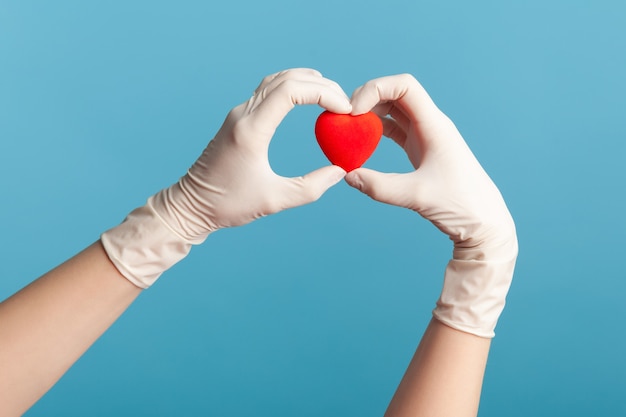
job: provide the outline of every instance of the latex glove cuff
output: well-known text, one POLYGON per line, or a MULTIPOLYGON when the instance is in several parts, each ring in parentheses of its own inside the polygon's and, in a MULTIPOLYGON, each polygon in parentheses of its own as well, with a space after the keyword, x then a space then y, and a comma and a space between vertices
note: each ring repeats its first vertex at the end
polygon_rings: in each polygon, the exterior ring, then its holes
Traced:
POLYGON ((433 314, 436 319, 453 328, 482 337, 491 338, 495 335, 494 331, 499 317, 505 305, 505 299, 512 281, 518 249, 517 239, 514 235, 505 245, 484 250, 474 249, 455 250, 455 257, 449 261, 445 273, 443 289, 433 314))
POLYGON ((101 241, 109 258, 123 276, 138 287, 145 289, 152 285, 163 272, 185 257, 191 249, 192 243, 176 233, 162 220, 153 207, 152 202, 155 197, 151 197, 145 206, 133 210, 121 224, 101 234, 101 241))

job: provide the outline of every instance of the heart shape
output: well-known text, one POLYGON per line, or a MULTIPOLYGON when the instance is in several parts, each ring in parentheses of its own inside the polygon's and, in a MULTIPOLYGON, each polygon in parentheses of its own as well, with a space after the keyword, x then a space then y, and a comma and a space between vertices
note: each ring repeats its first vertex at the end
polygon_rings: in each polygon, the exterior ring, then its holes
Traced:
POLYGON ((360 167, 372 155, 380 140, 383 132, 383 127, 380 119, 375 113, 371 112, 355 116, 347 114, 340 114, 324 111, 317 119, 315 125, 315 135, 319 145, 323 152, 332 164, 339 166, 348 172, 360 167))

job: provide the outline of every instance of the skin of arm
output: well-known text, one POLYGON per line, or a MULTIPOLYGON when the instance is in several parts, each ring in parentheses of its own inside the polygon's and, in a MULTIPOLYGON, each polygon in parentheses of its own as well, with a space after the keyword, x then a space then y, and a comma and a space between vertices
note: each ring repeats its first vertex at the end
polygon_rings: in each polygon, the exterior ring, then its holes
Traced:
POLYGON ((122 276, 111 262, 98 241, 67 261, 36 280, 0 304, 0 394, 0 417, 21 415, 49 390, 80 357, 113 323, 137 297, 143 291, 122 276))
MULTIPOLYGON (((132 283, 111 261, 102 244, 98 241, 68 261, 44 275, 0 304, 0 417, 21 415, 49 390, 72 365, 115 321, 143 290, 132 283)), ((473 416, 477 413, 483 377, 491 339, 457 330, 434 318, 429 325, 387 410, 386 416, 473 416)), ((224 201, 212 201, 205 206, 223 208, 225 213, 200 213, 211 220, 209 230, 200 230, 199 237, 217 228, 245 224, 260 216, 315 200, 326 189, 339 180, 336 170, 329 166, 311 175, 290 181, 270 175, 250 177, 267 180, 268 190, 281 192, 267 203, 267 193, 258 193, 260 208, 242 213, 232 211, 240 205, 238 195, 234 198, 227 193, 213 193, 210 197, 231 198, 224 201)), ((332 97, 336 86, 290 81, 282 83, 281 78, 289 77, 289 72, 268 78, 259 87, 261 91, 235 112, 235 117, 243 112, 242 121, 250 112, 253 122, 255 110, 259 119, 267 120, 276 107, 280 109, 274 114, 276 125, 295 104, 320 102, 318 90, 326 91, 326 97, 332 97)), ((248 137, 239 138, 224 134, 207 153, 209 163, 202 163, 197 171, 205 178, 219 180, 222 175, 212 178, 212 169, 201 171, 208 167, 220 166, 228 154, 234 154, 234 161, 242 155, 251 155, 264 163, 246 165, 254 168, 265 167, 265 149, 257 144, 258 131, 248 137)), ((233 175, 244 183, 237 190, 248 200, 247 180, 241 178, 238 163, 233 175)), ((342 110, 344 99, 337 95, 326 104, 342 110)), ((291 72, 299 77, 319 82, 319 74, 291 72)), ((194 231, 201 222, 189 221, 191 227, 177 232, 194 231)), ((226 123, 224 129, 236 132, 247 132, 240 125, 238 130, 226 123)), ((364 191, 362 181, 355 178, 349 183, 364 191)), ((243 127, 258 126, 246 120, 243 127)), ((228 166, 216 172, 228 172, 228 166)), ((398 196, 405 187, 396 189, 398 196)), ((265 133, 273 129, 260 129, 265 133)))
POLYGON ((447 326, 436 319, 432 319, 424 334, 418 347, 385 413, 385 417, 418 417, 427 416, 448 417, 468 417, 477 415, 483 379, 491 340, 460 331, 447 326))
MULTIPOLYGON (((96 242, 79 254, 47 273, 0 304, 0 349, 0 413, 1 417, 21 415, 49 390, 80 357, 118 318, 142 291, 122 276, 110 261, 100 243, 96 242)), ((434 319, 430 323, 386 412, 385 417, 453 416, 458 417, 473 416, 477 413, 483 377, 491 340, 455 330, 434 319)))
POLYGON ((218 229, 243 225, 263 216, 315 201, 330 187, 340 181, 346 174, 340 167, 326 166, 299 177, 290 178, 280 176, 271 170, 267 151, 274 132, 283 119, 296 105, 315 104, 329 111, 347 113, 352 109, 348 97, 336 83, 323 77, 318 71, 304 68, 282 71, 265 77, 250 99, 231 110, 221 128, 185 176, 172 186, 162 190, 144 206, 132 212, 123 223, 102 234, 101 239, 74 257, 41 277, 0 304, 0 417, 21 415, 49 390, 83 353, 108 329, 145 288, 149 287, 168 268, 185 257, 192 245, 202 243, 210 233, 218 229))
POLYGON ((352 94, 353 115, 359 115, 371 110, 381 117, 385 135, 395 141, 406 153, 415 170, 404 173, 385 173, 365 168, 357 168, 346 175, 345 181, 376 201, 410 209, 431 222, 453 242, 453 255, 445 269, 444 284, 431 321, 386 412, 387 417, 465 417, 477 414, 490 343, 512 279, 517 253, 517 240, 514 222, 499 191, 482 167, 452 121, 440 110, 420 83, 410 73, 370 80, 352 94))
MULTIPOLYGON (((100 243, 96 242, 79 254, 41 277, 0 304, 0 351, 0 413, 1 417, 21 415, 49 390, 80 357, 115 321, 137 297, 143 291, 125 279, 111 263, 100 243)), ((384 416, 389 417, 418 416, 473 416, 477 413, 483 377, 491 340, 455 330, 433 319, 429 325, 405 374, 384 416)))
MULTIPOLYGON (((96 242, 79 254, 46 274, 0 304, 0 340, 6 341, 0 344, 0 405, 0 417, 21 415, 46 393, 79 358, 115 321, 137 297, 142 291, 123 277, 109 260, 100 243, 96 242)), ((483 377, 490 344, 490 340, 453 329, 433 319, 429 325, 407 370, 386 412, 386 417, 419 416, 473 416, 477 413, 483 377)))

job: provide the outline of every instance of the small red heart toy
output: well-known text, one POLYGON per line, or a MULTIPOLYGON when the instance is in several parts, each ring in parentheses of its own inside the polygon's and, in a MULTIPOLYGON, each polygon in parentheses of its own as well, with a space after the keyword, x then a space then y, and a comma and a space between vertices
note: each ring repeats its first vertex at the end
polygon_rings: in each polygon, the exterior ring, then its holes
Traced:
POLYGON ((323 152, 332 164, 339 166, 348 172, 362 166, 375 150, 382 136, 383 128, 381 120, 375 113, 371 112, 356 116, 345 114, 340 114, 324 111, 317 119, 315 126, 315 135, 319 145, 323 152))

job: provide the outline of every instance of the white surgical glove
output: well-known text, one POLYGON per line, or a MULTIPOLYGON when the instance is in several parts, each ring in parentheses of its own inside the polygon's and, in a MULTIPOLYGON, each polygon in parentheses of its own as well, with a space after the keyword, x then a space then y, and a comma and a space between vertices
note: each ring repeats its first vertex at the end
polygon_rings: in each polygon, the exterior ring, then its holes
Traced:
POLYGON ((274 132, 285 116, 295 105, 316 104, 332 112, 345 114, 351 111, 349 99, 337 84, 321 76, 319 72, 309 69, 292 69, 268 76, 262 82, 249 100, 233 109, 216 135, 187 173, 177 183, 149 198, 147 204, 131 212, 122 224, 104 233, 100 239, 110 259, 123 275, 138 287, 147 288, 167 269, 187 255, 192 244, 201 244, 210 233, 222 228, 243 225, 263 216, 315 201, 330 187, 345 177, 345 171, 338 166, 327 166, 297 178, 282 177, 273 172, 268 161, 268 149, 274 132))
POLYGON ((453 256, 446 268, 443 289, 433 313, 434 317, 453 328, 487 338, 493 337, 496 323, 503 309, 512 278, 518 249, 514 222, 498 189, 485 172, 450 119, 440 111, 420 84, 409 74, 381 78, 370 81, 355 91, 352 98, 353 115, 362 114, 372 109, 383 118, 384 134, 394 140, 405 150, 416 171, 408 173, 383 173, 363 168, 352 171, 345 178, 348 183, 378 201, 411 209, 430 221, 454 242, 453 256))

